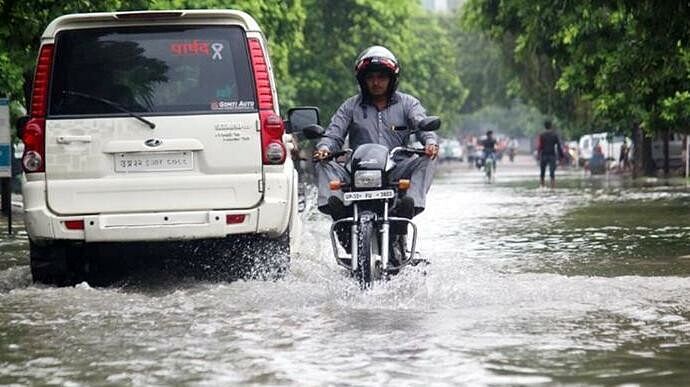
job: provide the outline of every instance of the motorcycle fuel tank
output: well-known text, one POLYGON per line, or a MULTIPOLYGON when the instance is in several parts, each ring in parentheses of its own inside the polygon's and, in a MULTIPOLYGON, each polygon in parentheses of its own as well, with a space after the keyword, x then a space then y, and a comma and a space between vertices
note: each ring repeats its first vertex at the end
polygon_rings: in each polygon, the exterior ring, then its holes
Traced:
POLYGON ((378 144, 363 144, 354 151, 351 161, 351 170, 385 170, 388 159, 388 150, 385 146, 378 144))

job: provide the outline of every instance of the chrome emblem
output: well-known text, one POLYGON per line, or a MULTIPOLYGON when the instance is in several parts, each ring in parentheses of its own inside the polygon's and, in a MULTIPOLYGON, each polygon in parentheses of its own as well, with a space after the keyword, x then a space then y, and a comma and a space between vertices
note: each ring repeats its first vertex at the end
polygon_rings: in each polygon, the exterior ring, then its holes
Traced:
POLYGON ((144 144, 149 147, 156 147, 161 145, 162 144, 162 140, 158 139, 149 139, 145 141, 144 144))

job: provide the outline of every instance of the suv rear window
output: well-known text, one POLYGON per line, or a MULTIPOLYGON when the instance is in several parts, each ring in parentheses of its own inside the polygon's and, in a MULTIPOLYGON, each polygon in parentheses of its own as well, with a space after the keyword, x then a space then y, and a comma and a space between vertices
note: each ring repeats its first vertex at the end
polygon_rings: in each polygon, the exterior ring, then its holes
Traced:
POLYGON ((105 101, 112 102, 130 111, 148 113, 241 112, 256 111, 253 78, 248 56, 244 31, 240 27, 224 26, 186 26, 154 27, 148 26, 69 30, 60 32, 56 38, 55 55, 52 76, 49 114, 53 116, 96 115, 119 115, 123 112, 105 101))

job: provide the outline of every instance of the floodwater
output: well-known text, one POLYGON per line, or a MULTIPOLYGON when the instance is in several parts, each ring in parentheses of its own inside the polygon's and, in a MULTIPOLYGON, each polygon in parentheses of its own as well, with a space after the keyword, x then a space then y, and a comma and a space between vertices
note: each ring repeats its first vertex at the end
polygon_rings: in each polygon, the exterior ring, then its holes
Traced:
POLYGON ((687 385, 690 381, 690 193, 684 181, 634 181, 618 176, 584 177, 581 171, 559 173, 557 190, 538 190, 532 163, 523 168, 499 163, 496 183, 487 185, 479 172, 463 164, 443 165, 429 195, 427 211, 416 218, 420 229, 420 250, 432 263, 427 269, 408 269, 390 281, 364 293, 334 262, 326 236, 327 219, 307 206, 302 251, 293 261, 291 274, 281 281, 209 281, 145 270, 132 273, 108 287, 97 287, 84 283, 68 289, 32 285, 28 267, 26 236, 17 220, 15 237, 0 239, 0 385, 300 385, 372 386, 541 385, 687 385))

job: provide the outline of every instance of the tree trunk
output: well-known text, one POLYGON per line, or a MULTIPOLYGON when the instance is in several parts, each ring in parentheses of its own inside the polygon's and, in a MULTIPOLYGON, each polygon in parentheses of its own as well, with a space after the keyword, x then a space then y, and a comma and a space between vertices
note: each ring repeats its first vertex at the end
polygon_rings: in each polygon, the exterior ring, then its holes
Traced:
POLYGON ((643 166, 646 176, 656 176, 656 166, 653 159, 652 154, 652 138, 644 135, 643 140, 643 166))
POLYGON ((632 174, 634 180, 641 175, 643 170, 643 136, 641 128, 639 123, 634 123, 632 133, 633 150, 632 159, 632 174))
POLYGON ((669 175, 670 168, 669 155, 669 145, 670 129, 666 129, 663 133, 663 153, 664 161, 663 166, 664 176, 666 179, 669 175))

